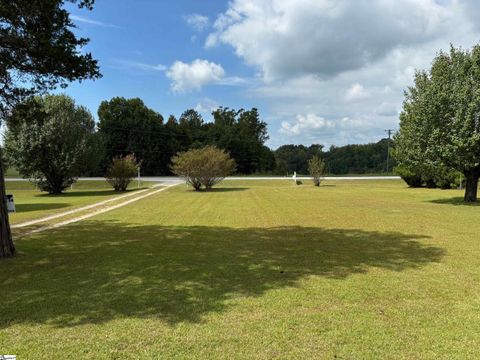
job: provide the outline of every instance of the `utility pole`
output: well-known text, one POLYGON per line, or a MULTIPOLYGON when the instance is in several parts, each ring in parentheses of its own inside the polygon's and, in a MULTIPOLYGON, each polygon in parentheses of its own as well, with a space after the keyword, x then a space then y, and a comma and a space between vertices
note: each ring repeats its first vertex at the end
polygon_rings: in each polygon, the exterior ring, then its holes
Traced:
POLYGON ((389 154, 390 150, 390 142, 391 136, 394 131, 394 129, 388 129, 384 131, 388 134, 387 147, 387 165, 386 172, 389 173, 389 162, 390 158, 389 154))

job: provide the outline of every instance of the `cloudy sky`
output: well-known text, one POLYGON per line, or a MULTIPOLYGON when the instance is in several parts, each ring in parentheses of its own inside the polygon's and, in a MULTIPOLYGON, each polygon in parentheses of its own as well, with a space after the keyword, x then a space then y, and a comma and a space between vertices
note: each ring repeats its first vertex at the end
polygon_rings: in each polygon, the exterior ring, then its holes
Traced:
POLYGON ((90 12, 71 7, 72 18, 77 25, 79 35, 90 37, 91 41, 87 48, 99 61, 104 78, 72 85, 65 91, 95 114, 100 102, 118 96, 142 98, 146 104, 166 117, 170 114, 178 116, 187 108, 196 108, 208 122, 211 110, 220 105, 235 108, 257 107, 269 127, 269 145, 274 148, 284 143, 337 145, 378 141, 383 137, 385 129, 398 127, 398 116, 403 98, 403 90, 411 84, 415 69, 426 69, 436 53, 452 44, 468 48, 480 41, 480 1, 470 0, 236 0, 229 1, 207 0, 174 1, 135 0, 97 0, 94 11, 90 12))

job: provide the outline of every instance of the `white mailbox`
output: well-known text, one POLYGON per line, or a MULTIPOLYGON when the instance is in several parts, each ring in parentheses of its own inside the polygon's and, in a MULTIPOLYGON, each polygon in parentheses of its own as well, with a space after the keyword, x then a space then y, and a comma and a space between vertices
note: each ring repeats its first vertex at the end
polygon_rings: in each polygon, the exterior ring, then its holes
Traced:
POLYGON ((9 213, 12 212, 16 212, 14 200, 14 198, 13 194, 7 194, 6 196, 7 208, 9 213))

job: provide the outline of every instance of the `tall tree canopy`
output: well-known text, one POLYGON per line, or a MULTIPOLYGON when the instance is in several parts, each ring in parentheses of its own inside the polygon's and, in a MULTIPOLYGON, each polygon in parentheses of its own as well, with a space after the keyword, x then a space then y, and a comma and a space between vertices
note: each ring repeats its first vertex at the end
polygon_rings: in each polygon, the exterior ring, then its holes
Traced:
MULTIPOLYGON (((60 86, 66 86, 69 81, 100 77, 97 61, 93 59, 91 53, 81 53, 80 49, 89 42, 88 38, 77 38, 72 31, 74 25, 69 17, 69 13, 63 8, 65 0, 0 0, 0 77, 1 81, 0 98, 0 109, 4 114, 19 101, 30 95, 60 86)), ((78 3, 79 7, 92 8, 94 0, 67 0, 71 3, 78 3)))
MULTIPOLYGON (((65 0, 0 0, 0 121, 6 117, 11 109, 20 101, 31 95, 51 89, 59 85, 66 86, 70 81, 101 77, 97 62, 90 53, 82 53, 81 48, 88 43, 88 39, 76 37, 72 30, 74 26, 69 17, 69 13, 64 9, 65 0)), ((10 230, 7 210, 5 200, 5 189, 3 169, 0 165, 0 257, 12 256, 15 252, 10 230)), ((67 0, 71 3, 75 3, 81 7, 91 10, 95 0, 67 0)), ((2 155, 0 149, 0 164, 2 155)))
POLYGON ((36 97, 18 105, 12 112, 7 121, 7 130, 5 138, 5 147, 8 163, 14 165, 21 175, 34 181, 40 190, 55 194, 59 194, 75 182, 78 176, 82 173, 84 165, 91 149, 89 140, 94 131, 94 119, 88 110, 81 106, 76 106, 73 99, 65 95, 49 95, 42 97, 36 97))
POLYGON ((480 174, 480 45, 477 45, 470 51, 452 47, 448 53, 440 52, 435 58, 429 71, 420 71, 416 73, 414 86, 410 87, 405 94, 405 99, 400 119, 400 129, 395 138, 396 146, 395 155, 400 164, 417 169, 429 169, 443 167, 454 169, 463 173, 467 179, 464 199, 467 203, 477 201, 477 191, 480 174))
POLYGON ((110 165, 113 158, 133 154, 141 166, 145 175, 156 175, 165 173, 168 169, 168 163, 172 154, 169 154, 166 144, 168 137, 163 126, 163 119, 162 115, 147 107, 140 98, 127 99, 120 97, 116 97, 108 101, 103 101, 98 110, 98 115, 99 119, 98 128, 104 143, 106 156, 105 165, 110 165))
POLYGON ((237 165, 237 172, 247 174, 258 172, 267 172, 273 170, 274 167, 272 154, 264 146, 265 141, 268 140, 267 124, 261 120, 257 109, 255 108, 248 110, 241 109, 237 111, 232 109, 220 107, 212 113, 214 121, 210 131, 211 140, 215 145, 228 151, 235 160, 237 165))
POLYGON ((245 110, 235 110, 227 108, 219 108, 212 113, 214 122, 205 122, 200 114, 195 109, 186 109, 177 120, 172 114, 164 124, 162 115, 150 109, 139 99, 114 98, 109 101, 102 102, 98 111, 99 119, 99 135, 104 140, 106 155, 105 164, 109 164, 114 156, 123 156, 134 153, 137 159, 142 162, 143 173, 150 175, 166 175, 171 174, 169 167, 170 158, 179 152, 200 148, 210 145, 214 145, 229 152, 238 165, 238 172, 245 174, 273 171, 275 164, 275 159, 272 151, 264 145, 267 138, 267 124, 261 120, 257 109, 245 110))

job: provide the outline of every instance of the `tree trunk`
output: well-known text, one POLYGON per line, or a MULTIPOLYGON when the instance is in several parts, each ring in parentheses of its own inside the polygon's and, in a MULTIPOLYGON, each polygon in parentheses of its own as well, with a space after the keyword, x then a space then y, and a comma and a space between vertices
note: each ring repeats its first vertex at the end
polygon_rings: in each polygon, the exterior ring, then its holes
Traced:
POLYGON ((469 173, 465 173, 466 179, 466 185, 464 199, 465 202, 475 202, 477 201, 477 197, 478 185, 480 174, 479 172, 467 172, 469 173))
POLYGON ((7 207, 6 198, 4 177, 3 164, 2 151, 0 148, 0 258, 12 257, 15 253, 15 249, 12 238, 11 233, 9 222, 8 211, 7 207))

